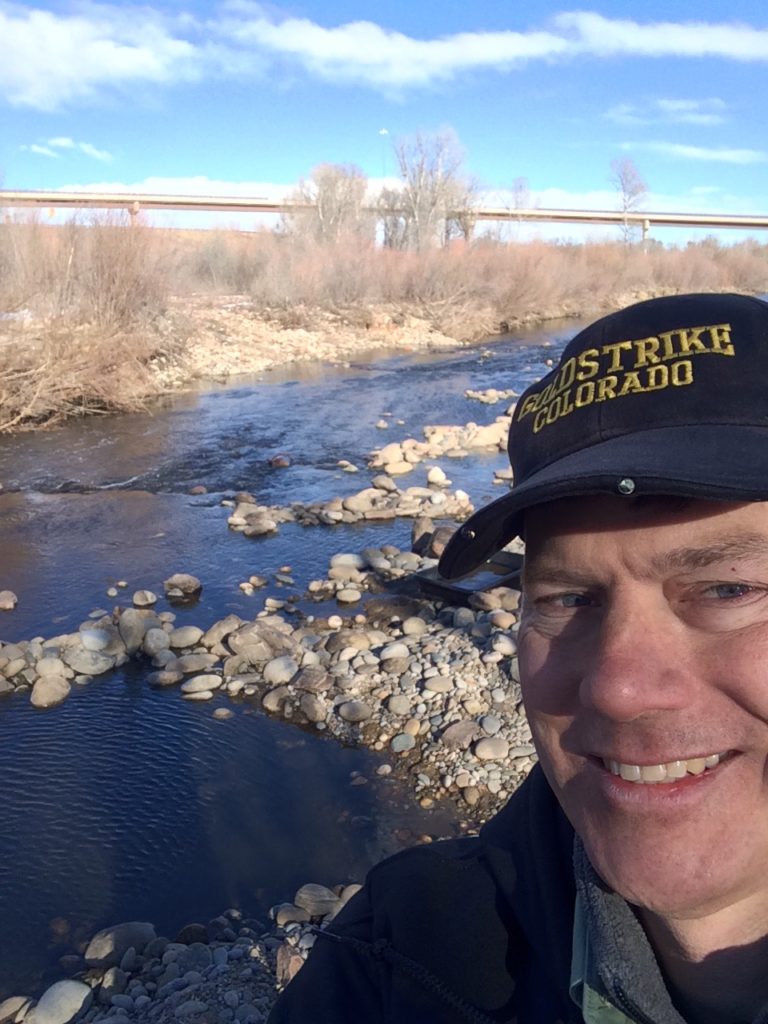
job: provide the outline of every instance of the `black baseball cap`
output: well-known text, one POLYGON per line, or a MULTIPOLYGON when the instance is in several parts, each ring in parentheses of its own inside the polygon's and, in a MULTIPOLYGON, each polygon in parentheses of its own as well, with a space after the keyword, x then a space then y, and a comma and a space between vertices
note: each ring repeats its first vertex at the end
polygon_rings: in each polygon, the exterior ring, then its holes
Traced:
POLYGON ((453 579, 471 572, 522 532, 523 511, 558 498, 597 494, 675 496, 743 501, 768 501, 768 303, 758 298, 733 294, 687 294, 643 301, 600 319, 577 334, 566 347, 557 366, 522 395, 513 412, 507 447, 515 481, 509 493, 476 512, 453 536, 439 562, 442 577, 453 579))

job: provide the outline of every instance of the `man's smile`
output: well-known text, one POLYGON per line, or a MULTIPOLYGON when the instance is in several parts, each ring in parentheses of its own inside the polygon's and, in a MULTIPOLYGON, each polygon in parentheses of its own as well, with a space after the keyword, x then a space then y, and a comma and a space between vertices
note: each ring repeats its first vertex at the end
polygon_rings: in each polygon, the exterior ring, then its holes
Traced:
POLYGON ((664 763, 643 765, 623 763, 612 759, 601 758, 603 766, 614 775, 628 782, 643 784, 666 784, 679 781, 689 776, 699 776, 709 769, 713 769, 729 756, 729 751, 684 759, 676 759, 664 763))

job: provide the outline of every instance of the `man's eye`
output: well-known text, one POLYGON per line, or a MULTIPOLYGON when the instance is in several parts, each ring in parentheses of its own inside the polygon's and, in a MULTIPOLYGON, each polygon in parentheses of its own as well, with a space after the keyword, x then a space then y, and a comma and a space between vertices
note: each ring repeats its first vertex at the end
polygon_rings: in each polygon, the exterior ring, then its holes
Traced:
POLYGON ((755 588, 747 584, 741 583, 722 583, 720 584, 714 584, 707 588, 706 594, 721 600, 733 600, 750 595, 755 592, 755 588))
POLYGON ((572 593, 560 595, 560 602, 566 607, 572 608, 589 606, 593 603, 590 597, 586 594, 572 593))
POLYGON ((593 600, 589 595, 581 593, 567 593, 558 593, 546 595, 536 603, 554 608, 573 608, 588 607, 593 604, 593 600))

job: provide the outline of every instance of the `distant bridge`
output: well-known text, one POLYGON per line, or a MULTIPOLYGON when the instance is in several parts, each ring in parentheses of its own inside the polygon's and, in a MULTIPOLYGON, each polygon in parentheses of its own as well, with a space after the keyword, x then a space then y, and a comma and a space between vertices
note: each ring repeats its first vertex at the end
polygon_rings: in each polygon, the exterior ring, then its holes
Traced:
MULTIPOLYGON (((196 196, 107 192, 0 190, 0 208, 18 207, 50 209, 125 209, 133 218, 144 210, 198 211, 242 213, 277 213, 313 209, 312 205, 287 200, 277 201, 262 197, 196 196)), ((521 209, 499 206, 474 208, 473 217, 480 221, 541 222, 615 225, 638 227, 645 239, 652 227, 669 227, 722 228, 750 230, 768 229, 768 215, 743 215, 633 211, 634 212, 527 208, 521 209)), ((378 212, 375 206, 367 208, 372 212, 378 212)))

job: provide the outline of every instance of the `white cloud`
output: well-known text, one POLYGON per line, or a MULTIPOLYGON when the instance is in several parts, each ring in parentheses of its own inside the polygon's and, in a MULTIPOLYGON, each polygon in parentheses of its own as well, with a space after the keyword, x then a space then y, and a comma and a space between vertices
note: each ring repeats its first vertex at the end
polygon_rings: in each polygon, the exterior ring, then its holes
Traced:
POLYGON ((727 105, 720 99, 714 98, 696 100, 684 99, 660 99, 656 102, 656 106, 668 119, 674 122, 702 125, 712 125, 722 123, 724 119, 723 113, 727 105))
POLYGON ((352 22, 332 28, 326 28, 306 19, 290 18, 277 22, 263 15, 239 20, 227 19, 220 24, 222 33, 238 43, 256 46, 282 56, 295 59, 321 77, 338 80, 359 80, 371 85, 391 88, 426 84, 451 77, 463 71, 486 68, 505 70, 523 62, 565 55, 569 49, 568 41, 550 31, 515 32, 511 31, 463 33, 430 39, 416 39, 367 21, 352 22))
POLYGON ((560 14, 554 18, 554 25, 568 35, 575 51, 603 57, 623 55, 658 57, 714 57, 745 61, 768 61, 768 31, 737 23, 679 22, 651 22, 644 24, 628 19, 611 19, 594 12, 580 11, 560 14))
MULTIPOLYGON (((417 38, 370 21, 356 21, 327 27, 307 18, 279 16, 273 8, 245 2, 221 2, 207 21, 169 6, 84 2, 63 13, 0 0, 0 96, 13 104, 51 110, 65 103, 101 100, 106 90, 201 80, 217 76, 256 76, 276 61, 328 80, 359 83, 385 91, 421 87, 474 71, 505 73, 531 62, 618 57, 714 58, 743 61, 768 61, 768 31, 745 24, 726 22, 647 22, 610 18, 591 11, 566 12, 524 31, 469 31, 451 35, 417 38)), ((672 120, 711 125, 721 113, 714 101, 671 100, 666 108, 659 100, 655 112, 672 120)), ((643 110, 626 105, 614 109, 614 117, 631 120, 646 116, 643 110)))
POLYGON ((47 146, 36 144, 32 144, 28 146, 21 146, 20 148, 38 155, 50 158, 58 158, 60 155, 47 146))
POLYGON ((92 158, 104 162, 110 162, 112 159, 112 154, 105 150, 101 150, 89 143, 85 142, 82 142, 78 144, 79 151, 92 158))
POLYGON ((100 149, 88 142, 77 142, 69 137, 57 136, 46 140, 44 144, 37 143, 28 145, 23 145, 19 147, 22 151, 28 151, 39 155, 58 158, 62 155, 61 150, 74 153, 78 151, 90 158, 109 163, 112 159, 112 154, 105 150, 100 149))
POLYGON ((660 98, 639 103, 620 103, 609 109, 606 114, 609 119, 619 124, 636 125, 668 122, 701 125, 713 125, 723 123, 725 119, 724 113, 728 106, 719 98, 689 99, 660 98))
POLYGON ((12 104, 52 110, 63 102, 75 99, 92 99, 103 85, 129 85, 134 82, 160 83, 202 76, 204 69, 197 61, 198 49, 187 40, 175 36, 159 14, 146 7, 138 8, 110 6, 106 4, 85 8, 87 14, 59 15, 49 11, 0 2, 0 93, 12 104))
POLYGON ((657 153, 662 156, 690 160, 745 165, 768 162, 768 153, 758 150, 743 148, 709 147, 663 142, 650 142, 637 144, 625 144, 621 148, 641 148, 657 153))

